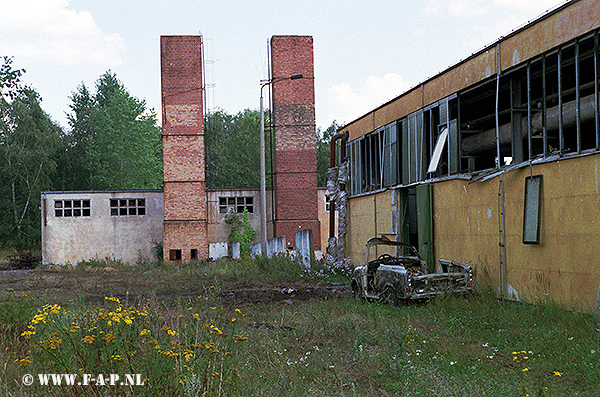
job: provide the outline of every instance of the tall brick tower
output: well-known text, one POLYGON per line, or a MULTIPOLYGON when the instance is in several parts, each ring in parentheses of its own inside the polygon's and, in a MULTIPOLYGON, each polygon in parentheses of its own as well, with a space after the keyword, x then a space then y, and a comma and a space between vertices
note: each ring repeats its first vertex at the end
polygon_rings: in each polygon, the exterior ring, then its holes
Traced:
POLYGON ((314 82, 313 38, 309 36, 273 36, 270 41, 271 49, 271 68, 272 110, 275 166, 274 173, 275 190, 274 211, 274 236, 285 236, 288 244, 295 242, 295 233, 303 229, 312 229, 316 250, 320 250, 320 223, 318 219, 315 108, 314 82), (302 73, 303 79, 277 81, 302 73))
POLYGON ((207 226, 204 161, 203 104, 202 36, 161 36, 161 82, 163 133, 164 201, 163 252, 164 260, 185 262, 193 259, 208 258, 207 226))

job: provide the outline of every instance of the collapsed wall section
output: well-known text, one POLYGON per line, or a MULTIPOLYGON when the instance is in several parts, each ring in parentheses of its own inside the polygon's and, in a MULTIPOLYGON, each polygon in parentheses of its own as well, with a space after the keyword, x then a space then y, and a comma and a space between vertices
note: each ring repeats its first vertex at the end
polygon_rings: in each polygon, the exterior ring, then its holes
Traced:
POLYGON ((274 236, 285 236, 289 246, 295 240, 295 233, 304 229, 312 229, 316 250, 320 250, 320 223, 318 219, 315 110, 313 44, 313 38, 309 36, 273 36, 270 41, 271 49, 272 118, 274 143, 274 182, 275 188, 274 213, 274 236), (288 78, 302 73, 303 78, 291 80, 288 78))
POLYGON ((203 116, 202 36, 161 36, 161 79, 163 139, 164 195, 165 207, 163 230, 163 251, 164 259, 170 261, 185 261, 208 258, 206 194, 205 189, 203 116))

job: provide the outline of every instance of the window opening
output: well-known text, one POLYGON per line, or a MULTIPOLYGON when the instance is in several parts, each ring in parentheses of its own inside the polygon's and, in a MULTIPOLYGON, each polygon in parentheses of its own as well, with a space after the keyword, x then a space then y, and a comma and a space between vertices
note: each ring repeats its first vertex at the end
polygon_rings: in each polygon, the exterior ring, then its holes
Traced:
POLYGON ((170 261, 181 261, 182 257, 182 253, 181 249, 171 249, 169 252, 169 257, 170 261))
POLYGON ((87 217, 91 216, 90 200, 74 199, 76 200, 55 200, 54 203, 55 213, 55 217, 87 217))
POLYGON ((198 250, 196 249, 191 249, 190 254, 191 261, 192 260, 197 260, 198 258, 198 250))
POLYGON ((448 127, 443 128, 437 140, 433 153, 427 172, 429 173, 433 173, 437 171, 439 164, 448 136, 448 127))
POLYGON ((110 212, 111 216, 125 216, 146 215, 146 203, 144 198, 129 198, 127 199, 110 199, 110 212))
POLYGON ((254 205, 253 196, 244 196, 240 197, 219 197, 219 213, 226 214, 231 212, 238 213, 243 213, 245 209, 249 213, 254 213, 254 205))

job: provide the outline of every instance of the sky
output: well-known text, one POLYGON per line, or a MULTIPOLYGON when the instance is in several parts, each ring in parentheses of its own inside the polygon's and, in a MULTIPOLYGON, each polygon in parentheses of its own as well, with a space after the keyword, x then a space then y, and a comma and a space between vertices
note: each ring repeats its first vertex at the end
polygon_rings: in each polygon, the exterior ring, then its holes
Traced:
POLYGON ((267 47, 269 38, 275 35, 313 35, 314 52, 316 117, 317 128, 324 130, 334 121, 343 126, 433 76, 557 6, 564 4, 564 0, 389 0, 370 1, 340 0, 243 0, 0 0, 0 56, 13 56, 13 68, 27 70, 21 81, 38 91, 42 99, 42 108, 57 122, 68 129, 67 116, 70 112, 71 97, 81 84, 93 90, 99 77, 107 71, 115 73, 132 96, 145 100, 148 108, 160 115, 160 35, 202 35, 205 45, 206 104, 209 110, 218 109, 234 114, 245 109, 259 109, 260 82, 268 77, 267 47))

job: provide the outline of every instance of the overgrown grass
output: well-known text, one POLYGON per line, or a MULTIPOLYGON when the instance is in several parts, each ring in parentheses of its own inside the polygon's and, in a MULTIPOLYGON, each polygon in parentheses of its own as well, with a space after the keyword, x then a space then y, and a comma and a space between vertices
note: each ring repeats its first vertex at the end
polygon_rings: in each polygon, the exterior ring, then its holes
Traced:
POLYGON ((159 263, 131 267, 97 264, 68 269, 38 269, 31 280, 14 281, 13 290, 2 289, 0 324, 4 331, 0 339, 0 393, 7 395, 177 395, 396 396, 508 396, 600 396, 600 334, 590 323, 590 315, 567 312, 552 303, 538 306, 497 301, 490 290, 466 297, 448 297, 400 308, 377 303, 360 303, 350 299, 320 300, 271 303, 223 305, 221 290, 246 283, 266 288, 287 283, 322 283, 328 280, 340 281, 340 271, 319 263, 310 273, 288 258, 206 262, 176 266, 159 263), (22 384, 24 374, 64 373, 81 374, 142 374, 144 386, 81 385, 54 387, 22 384))

